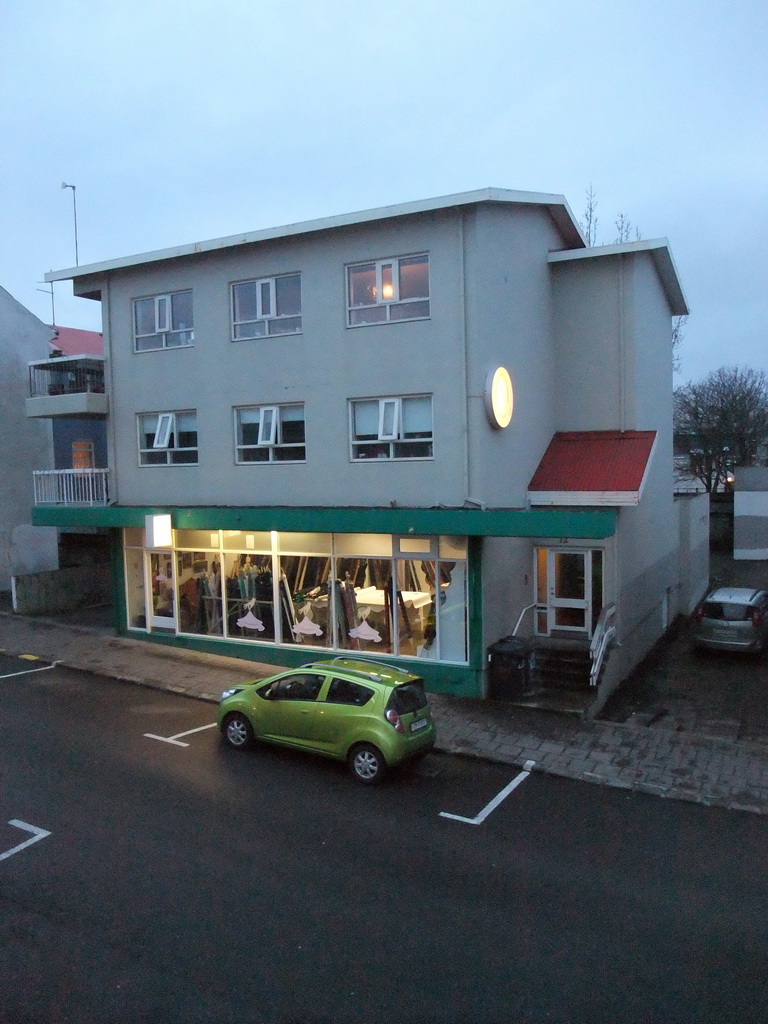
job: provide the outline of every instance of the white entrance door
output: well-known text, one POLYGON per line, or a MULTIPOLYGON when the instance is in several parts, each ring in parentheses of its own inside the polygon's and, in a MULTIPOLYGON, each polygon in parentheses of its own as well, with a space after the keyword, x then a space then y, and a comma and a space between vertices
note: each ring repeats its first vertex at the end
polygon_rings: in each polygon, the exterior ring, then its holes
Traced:
POLYGON ((172 551, 148 551, 146 567, 148 584, 147 590, 151 595, 150 624, 152 628, 176 630, 175 597, 175 589, 173 555, 172 551))
POLYGON ((536 587, 537 597, 536 632, 540 635, 549 635, 554 631, 591 636, 593 618, 592 599, 595 592, 593 588, 593 565, 601 552, 538 548, 536 552, 536 587))

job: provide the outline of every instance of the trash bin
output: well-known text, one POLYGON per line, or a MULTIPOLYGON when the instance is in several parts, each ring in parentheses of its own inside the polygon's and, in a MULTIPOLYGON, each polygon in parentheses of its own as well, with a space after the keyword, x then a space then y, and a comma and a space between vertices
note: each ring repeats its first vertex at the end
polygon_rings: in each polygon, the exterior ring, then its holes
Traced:
POLYGON ((532 645, 530 640, 513 636, 507 636, 488 647, 488 697, 499 699, 520 696, 527 692, 529 685, 532 645))

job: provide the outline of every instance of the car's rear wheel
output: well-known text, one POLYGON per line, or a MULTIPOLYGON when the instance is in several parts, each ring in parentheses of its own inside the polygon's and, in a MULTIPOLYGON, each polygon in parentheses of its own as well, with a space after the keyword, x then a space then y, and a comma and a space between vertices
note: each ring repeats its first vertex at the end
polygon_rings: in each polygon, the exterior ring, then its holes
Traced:
POLYGON ((352 748, 348 756, 348 766, 351 773, 356 780, 367 785, 375 785, 381 782, 386 774, 387 768, 385 760, 380 750, 372 744, 362 743, 352 748))
POLYGON ((244 750, 253 747, 255 738, 252 726, 246 716, 238 712, 234 712, 225 718, 222 731, 223 736, 228 745, 236 749, 244 750))

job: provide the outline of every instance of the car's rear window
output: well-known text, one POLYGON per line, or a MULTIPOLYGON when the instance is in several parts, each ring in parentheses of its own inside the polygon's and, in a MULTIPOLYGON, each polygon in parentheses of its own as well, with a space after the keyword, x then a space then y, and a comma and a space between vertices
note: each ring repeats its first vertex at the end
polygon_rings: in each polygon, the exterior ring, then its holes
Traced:
POLYGON ((714 602, 705 602, 703 609, 703 617, 711 619, 715 619, 732 622, 746 621, 750 619, 752 610, 751 606, 743 604, 714 602))
POLYGON ((393 709, 399 714, 408 714, 419 710, 427 705, 427 699, 423 683, 420 679, 397 686, 393 691, 387 706, 393 709))

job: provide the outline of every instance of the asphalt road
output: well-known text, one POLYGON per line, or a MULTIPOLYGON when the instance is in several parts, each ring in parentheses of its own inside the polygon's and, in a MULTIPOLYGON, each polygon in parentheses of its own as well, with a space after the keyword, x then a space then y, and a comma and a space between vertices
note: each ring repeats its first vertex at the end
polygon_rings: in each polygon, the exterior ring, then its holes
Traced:
POLYGON ((512 768, 438 755, 375 791, 357 785, 340 765, 270 748, 246 754, 222 748, 212 724, 213 706, 60 668, 15 675, 41 666, 0 656, 0 1020, 2 1024, 116 1022, 263 1022, 267 1024, 464 1024, 504 1022, 735 1022, 764 1022, 768 1013, 766 848, 768 827, 763 818, 530 774, 477 825, 442 816, 441 811, 474 820, 517 775, 512 768))

